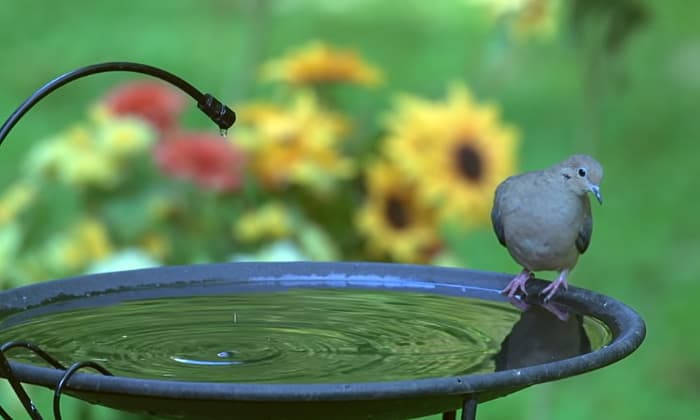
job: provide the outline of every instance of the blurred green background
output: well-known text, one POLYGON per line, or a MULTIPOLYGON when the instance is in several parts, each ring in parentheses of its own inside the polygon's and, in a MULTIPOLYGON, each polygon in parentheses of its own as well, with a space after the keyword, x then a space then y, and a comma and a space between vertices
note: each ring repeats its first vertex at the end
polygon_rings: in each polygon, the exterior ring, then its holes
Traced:
MULTIPOLYGON (((560 2, 552 33, 515 29, 516 14, 494 19, 488 10, 495 2, 444 1, 440 2, 304 1, 229 1, 221 0, 96 2, 70 0, 38 4, 8 0, 0 16, 2 65, 0 69, 0 114, 9 115, 35 88, 63 72, 91 63, 120 60, 135 61, 162 67, 233 104, 265 93, 269 87, 255 82, 260 63, 313 40, 354 48, 385 73, 382 86, 343 97, 356 119, 375 123, 400 91, 431 98, 442 97, 449 81, 464 81, 478 99, 499 105, 504 120, 516 126, 522 135, 517 165, 524 171, 548 166, 575 152, 591 153, 605 165, 604 206, 594 206, 596 224, 592 245, 571 276, 571 283, 618 298, 639 311, 648 323, 648 339, 636 353, 620 363, 589 374, 531 388, 479 407, 479 419, 695 418, 700 411, 700 342, 697 331, 700 261, 700 200, 696 196, 700 183, 700 118, 700 52, 699 5, 679 0, 661 2, 626 0, 611 2, 599 0, 560 2)), ((85 108, 109 88, 134 76, 110 74, 85 79, 55 93, 30 112, 17 126, 0 152, 0 187, 17 180, 18 161, 40 140, 85 117, 85 108)), ((472 269, 513 272, 518 270, 487 226, 467 235, 444 233, 456 260, 472 269)), ((127 418, 122 413, 85 408, 86 403, 65 401, 75 418, 127 418)), ((194 126, 211 127, 190 105, 186 121, 194 126)), ((49 392, 35 391, 37 400, 50 401, 49 392)), ((368 128, 357 136, 376 137, 368 128)), ((18 409, 2 397, 3 407, 18 409)), ((60 211, 60 202, 50 210, 60 211)))

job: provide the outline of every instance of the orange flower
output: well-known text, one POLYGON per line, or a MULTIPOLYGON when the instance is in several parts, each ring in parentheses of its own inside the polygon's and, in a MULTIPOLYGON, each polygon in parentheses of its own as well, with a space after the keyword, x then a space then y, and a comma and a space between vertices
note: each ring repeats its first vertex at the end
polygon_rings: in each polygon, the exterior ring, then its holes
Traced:
POLYGON ((174 177, 192 181, 204 188, 224 192, 230 192, 239 189, 242 184, 245 159, 244 153, 224 138, 208 133, 180 133, 161 142, 155 147, 155 158, 159 168, 166 174, 174 177))
POLYGON ((130 115, 139 117, 146 120, 162 133, 166 132, 175 127, 186 102, 181 94, 161 83, 146 81, 124 84, 108 93, 105 99, 105 103, 109 111, 117 115, 130 115))

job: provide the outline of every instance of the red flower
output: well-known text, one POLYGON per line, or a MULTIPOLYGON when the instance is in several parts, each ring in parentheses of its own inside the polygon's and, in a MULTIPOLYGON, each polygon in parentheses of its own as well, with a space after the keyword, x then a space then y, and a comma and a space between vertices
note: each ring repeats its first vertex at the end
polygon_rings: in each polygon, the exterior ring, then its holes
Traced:
POLYGON ((230 192, 238 189, 242 184, 245 155, 229 141, 222 137, 208 133, 180 133, 158 143, 155 148, 155 159, 160 169, 167 175, 192 181, 204 188, 224 192, 230 192))
POLYGON ((148 81, 140 81, 123 85, 113 90, 106 95, 105 102, 108 108, 117 115, 133 115, 143 118, 159 130, 161 134, 166 132, 175 126, 179 117, 183 110, 185 103, 184 97, 178 92, 161 83, 148 81))

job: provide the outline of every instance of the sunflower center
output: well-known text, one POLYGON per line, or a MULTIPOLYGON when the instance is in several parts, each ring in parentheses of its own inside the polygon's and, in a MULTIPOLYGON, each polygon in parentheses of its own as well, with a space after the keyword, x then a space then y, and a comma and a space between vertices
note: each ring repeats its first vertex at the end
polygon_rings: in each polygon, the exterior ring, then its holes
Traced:
POLYGON ((408 226, 410 222, 408 212, 404 202, 398 197, 392 195, 388 197, 385 203, 385 216, 390 225, 397 230, 402 229, 408 226))
POLYGON ((461 144, 456 148, 455 158, 455 162, 458 172, 465 178, 473 182, 477 182, 482 178, 483 172, 483 164, 481 155, 472 145, 466 144, 461 144))

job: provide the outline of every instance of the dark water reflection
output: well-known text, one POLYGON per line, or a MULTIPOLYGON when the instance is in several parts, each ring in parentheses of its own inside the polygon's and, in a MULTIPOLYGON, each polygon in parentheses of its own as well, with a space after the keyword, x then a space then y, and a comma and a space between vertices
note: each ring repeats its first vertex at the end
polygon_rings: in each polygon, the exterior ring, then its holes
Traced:
POLYGON ((553 311, 541 306, 529 306, 522 314, 502 343, 500 351, 495 357, 495 370, 503 370, 521 368, 566 359, 590 352, 592 348, 591 343, 593 337, 597 349, 602 343, 598 340, 608 334, 603 325, 586 322, 582 315, 553 311), (587 332, 586 323, 589 330, 600 328, 600 330, 587 332))

